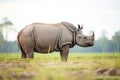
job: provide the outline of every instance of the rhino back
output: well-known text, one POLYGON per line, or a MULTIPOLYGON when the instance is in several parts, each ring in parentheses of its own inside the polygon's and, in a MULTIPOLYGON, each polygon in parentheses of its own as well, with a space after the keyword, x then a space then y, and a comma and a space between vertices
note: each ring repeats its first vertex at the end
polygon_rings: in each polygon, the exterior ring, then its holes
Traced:
POLYGON ((30 37, 32 29, 33 29, 33 26, 29 25, 28 25, 20 31, 18 35, 21 37, 19 38, 25 38, 30 37))

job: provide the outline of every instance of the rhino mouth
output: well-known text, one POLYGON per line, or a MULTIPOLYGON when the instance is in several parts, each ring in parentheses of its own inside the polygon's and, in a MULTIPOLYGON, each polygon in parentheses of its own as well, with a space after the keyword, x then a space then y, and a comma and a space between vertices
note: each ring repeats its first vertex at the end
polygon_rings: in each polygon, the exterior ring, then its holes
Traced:
POLYGON ((79 45, 82 47, 89 47, 94 45, 94 43, 92 42, 90 43, 86 43, 83 45, 79 45))
POLYGON ((91 43, 87 43, 88 46, 93 46, 94 44, 92 41, 91 43))

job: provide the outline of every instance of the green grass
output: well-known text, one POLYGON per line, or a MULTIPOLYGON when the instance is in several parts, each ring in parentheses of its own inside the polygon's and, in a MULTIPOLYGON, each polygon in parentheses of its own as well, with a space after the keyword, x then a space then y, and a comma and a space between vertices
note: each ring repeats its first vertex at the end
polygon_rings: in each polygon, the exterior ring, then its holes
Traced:
POLYGON ((69 54, 68 61, 67 63, 63 62, 61 62, 60 58, 59 53, 45 54, 35 54, 35 55, 34 59, 22 59, 20 58, 20 54, 5 54, 1 53, 0 56, 0 80, 120 80, 120 78, 119 76, 101 75, 100 76, 96 74, 97 70, 102 69, 108 69, 108 70, 116 68, 120 69, 120 53, 98 53, 100 54, 95 53, 93 54, 89 53, 85 53, 77 54, 79 53, 69 54))

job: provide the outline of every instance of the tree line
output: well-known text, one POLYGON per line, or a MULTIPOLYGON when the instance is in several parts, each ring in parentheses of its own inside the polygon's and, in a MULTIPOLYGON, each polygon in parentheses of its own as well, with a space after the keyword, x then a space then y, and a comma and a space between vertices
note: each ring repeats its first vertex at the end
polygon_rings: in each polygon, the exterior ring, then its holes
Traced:
POLYGON ((8 41, 4 39, 2 33, 0 31, 0 53, 14 53, 18 52, 18 48, 17 43, 16 41, 8 41))

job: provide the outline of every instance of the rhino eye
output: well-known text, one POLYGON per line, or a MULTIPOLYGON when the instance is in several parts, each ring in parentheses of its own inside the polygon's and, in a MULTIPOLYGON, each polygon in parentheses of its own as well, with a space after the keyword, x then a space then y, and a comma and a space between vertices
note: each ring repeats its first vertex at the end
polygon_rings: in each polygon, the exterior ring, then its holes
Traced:
POLYGON ((86 37, 83 38, 86 39, 86 37))

